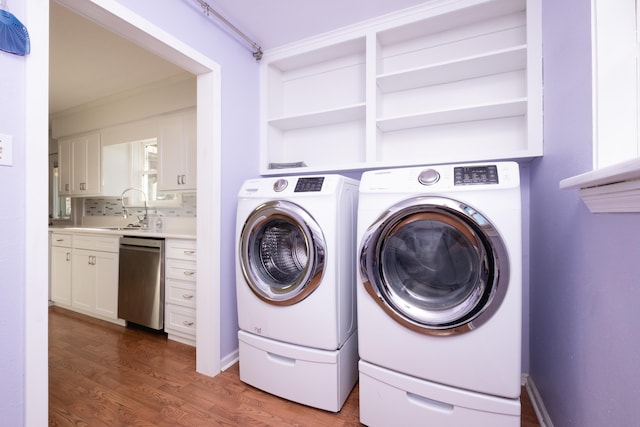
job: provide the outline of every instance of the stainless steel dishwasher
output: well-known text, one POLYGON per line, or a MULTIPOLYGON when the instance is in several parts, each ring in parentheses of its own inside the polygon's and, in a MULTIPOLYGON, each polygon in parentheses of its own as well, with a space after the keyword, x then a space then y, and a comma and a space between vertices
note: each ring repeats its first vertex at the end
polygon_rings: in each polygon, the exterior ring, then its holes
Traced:
POLYGON ((132 323, 161 331, 164 327, 164 239, 123 236, 120 240, 119 259, 118 310, 118 317, 132 323))

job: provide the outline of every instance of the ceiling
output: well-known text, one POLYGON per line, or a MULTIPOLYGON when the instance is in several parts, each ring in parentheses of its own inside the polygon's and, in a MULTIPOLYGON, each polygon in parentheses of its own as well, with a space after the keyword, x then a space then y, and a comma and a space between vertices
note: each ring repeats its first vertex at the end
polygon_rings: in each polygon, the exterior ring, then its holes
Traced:
POLYGON ((52 1, 50 5, 50 32, 49 111, 53 114, 109 96, 128 91, 184 73, 182 69, 144 50, 96 24, 75 14, 52 1))
POLYGON ((359 22, 365 21, 391 12, 428 2, 428 0, 325 0, 321 1, 301 0, 205 0, 211 7, 220 13, 265 50, 286 44, 359 22))
MULTIPOLYGON (((172 78, 186 71, 146 51, 88 20, 51 1, 50 14, 50 88, 49 104, 50 113, 53 114, 109 96, 125 92, 172 78)), ((425 0, 329 0, 322 1, 293 0, 203 0, 265 50, 398 10, 424 3, 425 0)), ((200 0, 182 0, 195 3, 197 8, 200 0)), ((212 25, 219 25, 212 15, 212 25)))

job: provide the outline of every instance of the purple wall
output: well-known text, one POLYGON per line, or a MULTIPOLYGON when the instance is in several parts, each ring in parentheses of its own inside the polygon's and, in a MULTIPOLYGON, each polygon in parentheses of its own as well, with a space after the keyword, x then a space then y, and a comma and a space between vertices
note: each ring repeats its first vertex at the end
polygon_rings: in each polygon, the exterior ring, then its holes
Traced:
POLYGON ((640 300, 640 216, 636 214, 590 214, 575 190, 558 190, 558 184, 561 179, 590 170, 592 165, 591 100, 590 2, 581 0, 543 0, 544 110, 544 157, 533 161, 531 168, 531 285, 530 293, 531 326, 530 373, 555 426, 636 426, 640 418, 640 344, 637 328, 637 307, 640 300))
MULTIPOLYGON (((0 344, 0 413, 2 417, 0 424, 10 426, 20 426, 24 424, 24 394, 25 390, 24 377, 25 342, 24 338, 25 298, 25 263, 24 259, 25 213, 25 119, 24 115, 25 101, 25 58, 0 51, 0 133, 13 135, 13 166, 0 166, 0 344)), ((10 12, 25 23, 23 2, 11 2, 10 12)))

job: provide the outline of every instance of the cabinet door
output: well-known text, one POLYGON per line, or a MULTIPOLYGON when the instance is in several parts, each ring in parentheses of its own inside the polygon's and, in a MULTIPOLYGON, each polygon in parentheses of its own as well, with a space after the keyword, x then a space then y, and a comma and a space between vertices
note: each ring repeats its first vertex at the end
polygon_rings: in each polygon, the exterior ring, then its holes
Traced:
POLYGON ((96 195, 101 194, 101 154, 102 150, 100 136, 98 132, 85 137, 86 151, 86 161, 85 159, 86 168, 84 169, 85 187, 84 193, 96 195))
POLYGON ((58 159, 58 164, 59 194, 65 196, 71 194, 72 178, 72 169, 73 165, 72 158, 72 140, 59 140, 58 159))
POLYGON ((197 137, 196 112, 192 110, 182 114, 182 124, 184 140, 182 145, 184 162, 184 172, 183 185, 184 189, 191 189, 195 190, 197 187, 197 137))
POLYGON ((101 184, 101 152, 100 135, 95 133, 72 140, 72 147, 73 168, 72 177, 72 193, 79 195, 95 195, 100 194, 101 184))
POLYGON ((160 128, 160 138, 158 142, 159 154, 158 187, 160 191, 192 190, 196 188, 197 161, 196 144, 196 114, 195 109, 174 114, 168 115, 162 118, 160 128))
POLYGON ((101 141, 99 133, 93 133, 84 136, 62 139, 59 142, 59 165, 60 195, 77 196, 99 195, 101 192, 101 141))
POLYGON ((93 251, 74 249, 72 257, 72 307, 96 314, 100 316, 115 319, 117 318, 118 253, 93 251))
POLYGON ((182 144, 182 132, 181 119, 180 115, 169 115, 162 118, 161 125, 160 138, 158 142, 159 154, 158 189, 163 191, 179 189, 181 176, 183 173, 182 144))
POLYGON ((57 304, 71 306, 71 248, 53 246, 51 249, 51 299, 57 304))
POLYGON ((94 253, 90 251, 74 249, 72 253, 72 307, 90 312, 94 311, 96 295, 95 288, 95 281, 96 275, 94 265, 94 253))
POLYGON ((94 252, 96 259, 94 267, 95 275, 95 310, 98 315, 114 319, 117 318, 118 290, 118 254, 107 252, 94 252))

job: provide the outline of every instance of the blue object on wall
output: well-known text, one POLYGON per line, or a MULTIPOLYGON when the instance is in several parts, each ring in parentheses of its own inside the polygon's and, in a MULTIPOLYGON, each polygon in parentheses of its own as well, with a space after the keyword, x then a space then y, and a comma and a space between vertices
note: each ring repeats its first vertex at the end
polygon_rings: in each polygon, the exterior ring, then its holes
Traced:
POLYGON ((0 50, 14 54, 23 56, 30 53, 30 41, 27 29, 15 16, 6 10, 0 9, 0 50))

